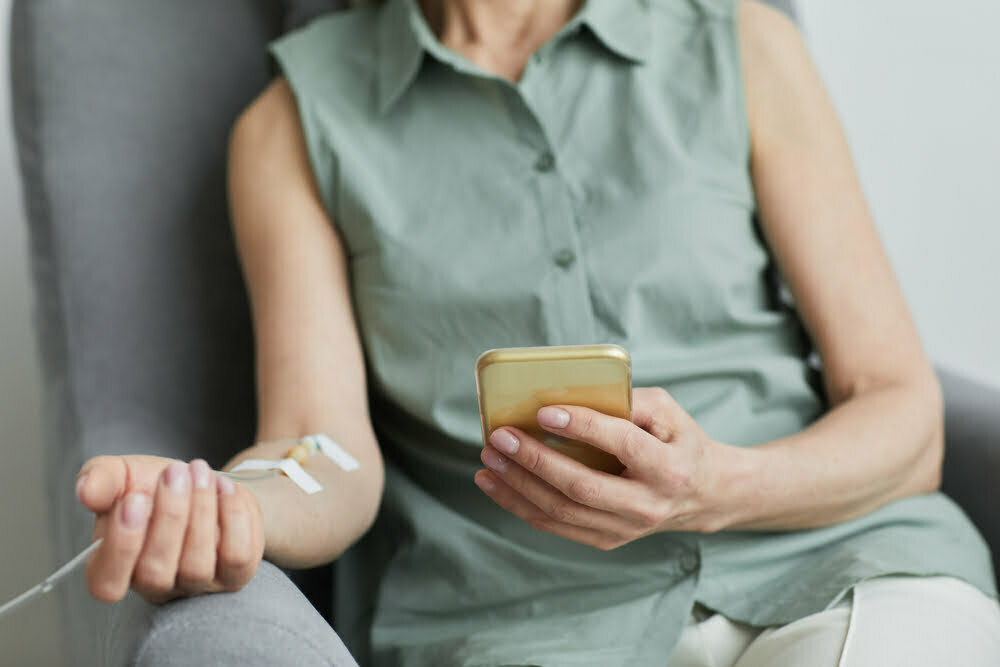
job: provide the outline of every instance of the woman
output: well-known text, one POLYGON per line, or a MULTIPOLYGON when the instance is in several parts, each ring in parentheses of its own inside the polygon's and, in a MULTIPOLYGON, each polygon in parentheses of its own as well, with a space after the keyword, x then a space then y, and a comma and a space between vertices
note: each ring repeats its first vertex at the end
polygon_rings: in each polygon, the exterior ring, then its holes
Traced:
POLYGON ((253 307, 258 356, 259 442, 232 459, 279 459, 289 437, 326 432, 360 461, 360 471, 346 472, 319 456, 304 465, 325 490, 307 496, 285 477, 235 484, 204 465, 137 457, 94 459, 83 469, 77 490, 106 541, 87 569, 91 592, 101 600, 116 600, 131 586, 151 601, 242 587, 263 557, 285 567, 331 562, 369 530, 384 494, 378 537, 387 541, 389 559, 371 573, 380 583, 370 643, 376 664, 751 665, 998 664, 1000 619, 987 552, 969 522, 937 489, 943 448, 940 392, 875 232, 834 113, 795 29, 775 11, 749 0, 519 0, 392 0, 322 19, 273 47, 284 73, 241 118, 232 137, 231 194, 235 230, 253 307), (498 429, 481 448, 472 370, 477 354, 492 347, 614 341, 631 351, 636 386, 631 423, 572 406, 544 407, 538 421, 551 433, 579 438, 617 456, 627 468, 620 477, 588 470, 513 428, 498 429), (813 345, 823 366, 821 380, 807 360, 813 345), (780 275, 795 304, 790 309, 775 278, 780 275))

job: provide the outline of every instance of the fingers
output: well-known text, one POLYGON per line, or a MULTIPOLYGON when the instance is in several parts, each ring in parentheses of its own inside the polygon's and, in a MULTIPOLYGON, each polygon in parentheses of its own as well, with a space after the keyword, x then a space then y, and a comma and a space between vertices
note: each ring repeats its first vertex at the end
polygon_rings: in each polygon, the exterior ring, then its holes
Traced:
POLYGON ((629 469, 647 470, 658 464, 663 452, 663 442, 628 420, 608 416, 591 409, 577 406, 549 406, 538 410, 538 423, 549 432, 572 439, 583 441, 615 456, 629 469))
POLYGON ((192 480, 191 509, 183 547, 177 567, 176 587, 185 594, 192 595, 212 590, 215 576, 216 564, 216 552, 218 541, 218 516, 217 487, 214 473, 204 460, 199 459, 191 462, 189 466, 192 480))
POLYGON ((518 429, 502 428, 491 434, 490 446, 484 448, 480 459, 494 474, 547 515, 558 520, 586 527, 609 530, 622 522, 622 516, 642 526, 648 513, 637 508, 648 495, 644 487, 632 480, 594 470, 554 450, 518 429))
POLYGON ((220 475, 217 480, 218 493, 220 538, 218 548, 218 558, 215 575, 216 581, 224 590, 231 591, 240 589, 253 577, 263 553, 263 540, 260 530, 260 511, 255 498, 250 492, 234 483, 232 479, 220 475))
POLYGON ((143 493, 130 493, 124 497, 102 526, 104 541, 88 564, 86 574, 89 590, 96 599, 106 602, 115 602, 123 598, 130 586, 133 569, 142 549, 152 505, 151 499, 143 493))
POLYGON ((608 532, 615 532, 622 523, 622 518, 612 513, 595 508, 594 503, 600 504, 607 496, 601 492, 600 480, 590 479, 594 472, 584 468, 576 472, 568 486, 579 493, 575 499, 503 456, 491 447, 486 447, 481 456, 482 461, 503 484, 504 495, 491 496, 498 504, 515 513, 534 527, 552 532, 550 524, 566 524, 608 532))
POLYGON ((175 589, 179 560, 186 536, 191 508, 191 491, 192 481, 189 466, 181 461, 173 461, 163 471, 156 489, 154 503, 145 541, 133 574, 133 586, 138 593, 148 600, 157 601, 168 598, 175 589))
POLYGON ((100 456, 87 461, 78 474, 76 485, 77 496, 86 507, 96 513, 109 512, 126 493, 141 492, 153 498, 162 470, 173 460, 161 457, 142 455, 131 455, 127 456, 100 456))
POLYGON ((122 457, 100 456, 87 461, 78 474, 76 484, 76 494, 81 503, 89 510, 96 513, 101 513, 109 511, 125 492, 128 479, 127 467, 122 457))
MULTIPOLYGON (((501 507, 522 519, 534 528, 604 550, 609 550, 624 544, 628 539, 617 535, 611 531, 595 529, 587 525, 580 525, 574 522, 580 520, 589 508, 577 508, 566 505, 564 510, 556 510, 556 516, 551 516, 530 501, 507 483, 508 480, 492 471, 478 471, 475 477, 476 485, 501 507)), ((603 520, 595 523, 605 523, 603 520)))
POLYGON ((688 530, 697 529, 703 502, 698 493, 705 485, 698 482, 707 452, 713 444, 686 413, 663 389, 640 389, 634 392, 632 421, 611 417, 581 406, 548 406, 538 411, 538 422, 546 431, 567 439, 588 443, 618 458, 627 468, 620 476, 594 471, 553 449, 521 430, 509 426, 495 430, 481 456, 488 469, 477 474, 475 483, 496 502, 536 528, 606 550, 655 532, 668 529, 688 530))
POLYGON ((156 460, 151 457, 102 457, 88 462, 81 471, 78 487, 81 498, 89 506, 107 506, 95 518, 95 536, 105 539, 87 565, 88 586, 94 598, 107 602, 117 602, 132 588, 150 602, 159 603, 183 595, 239 589, 251 579, 263 554, 263 540, 259 507, 253 495, 227 478, 218 478, 204 460, 197 460, 188 465, 180 461, 156 460), (129 459, 136 464, 130 469, 129 459))

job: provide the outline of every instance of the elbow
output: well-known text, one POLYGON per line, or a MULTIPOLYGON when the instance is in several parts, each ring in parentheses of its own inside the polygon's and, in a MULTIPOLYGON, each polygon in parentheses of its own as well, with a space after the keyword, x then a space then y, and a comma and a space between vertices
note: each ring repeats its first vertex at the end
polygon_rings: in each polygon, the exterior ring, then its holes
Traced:
POLYGON ((380 510, 385 486, 385 475, 384 464, 380 455, 373 464, 374 468, 372 483, 367 487, 362 509, 359 513, 358 531, 355 541, 365 535, 373 526, 380 510))
POLYGON ((922 426, 922 443, 919 464, 914 466, 915 476, 916 492, 923 494, 932 493, 938 490, 942 483, 945 448, 944 404, 941 386, 934 372, 930 371, 918 384, 915 415, 922 426))
POLYGON ((860 395, 879 393, 888 401, 882 407, 890 412, 886 416, 901 436, 900 445, 907 448, 905 460, 900 462, 901 467, 895 476, 896 497, 929 494, 938 490, 942 483, 945 448, 944 425, 944 405, 942 389, 933 368, 928 364, 917 371, 879 382, 867 378, 856 381, 850 386, 843 389, 838 398, 843 401, 860 395))
POLYGON ((382 498, 385 486, 385 476, 384 463, 380 455, 364 463, 369 468, 367 478, 363 486, 359 487, 353 495, 356 502, 351 508, 350 527, 334 547, 327 560, 332 561, 339 558, 370 531, 374 524, 381 508, 382 498))
POLYGON ((927 494, 938 491, 942 485, 943 475, 944 445, 943 428, 929 440, 924 454, 923 471, 919 484, 918 493, 927 494))

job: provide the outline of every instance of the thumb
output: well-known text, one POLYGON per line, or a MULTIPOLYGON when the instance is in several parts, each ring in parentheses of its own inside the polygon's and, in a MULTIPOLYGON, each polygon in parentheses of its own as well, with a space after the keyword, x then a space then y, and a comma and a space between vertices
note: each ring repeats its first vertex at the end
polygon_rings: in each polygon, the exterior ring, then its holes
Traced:
POLYGON ((105 456, 99 456, 87 461, 81 469, 77 476, 76 487, 76 494, 81 503, 89 510, 95 513, 103 513, 109 511, 117 500, 125 493, 128 476, 127 466, 121 457, 105 456))

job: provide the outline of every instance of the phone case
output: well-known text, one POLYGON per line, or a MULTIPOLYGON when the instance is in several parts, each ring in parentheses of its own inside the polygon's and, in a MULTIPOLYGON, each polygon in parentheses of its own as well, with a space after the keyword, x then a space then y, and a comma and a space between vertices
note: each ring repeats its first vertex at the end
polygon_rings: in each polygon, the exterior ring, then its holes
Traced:
POLYGON ((631 414, 631 367, 628 353, 617 345, 582 345, 499 349, 489 350, 479 357, 476 367, 477 386, 484 442, 495 429, 502 426, 517 427, 555 449, 595 469, 616 474, 624 469, 618 458, 586 443, 557 436, 542 429, 537 422, 537 411, 543 406, 557 404, 586 406, 608 415, 629 419, 631 414))

